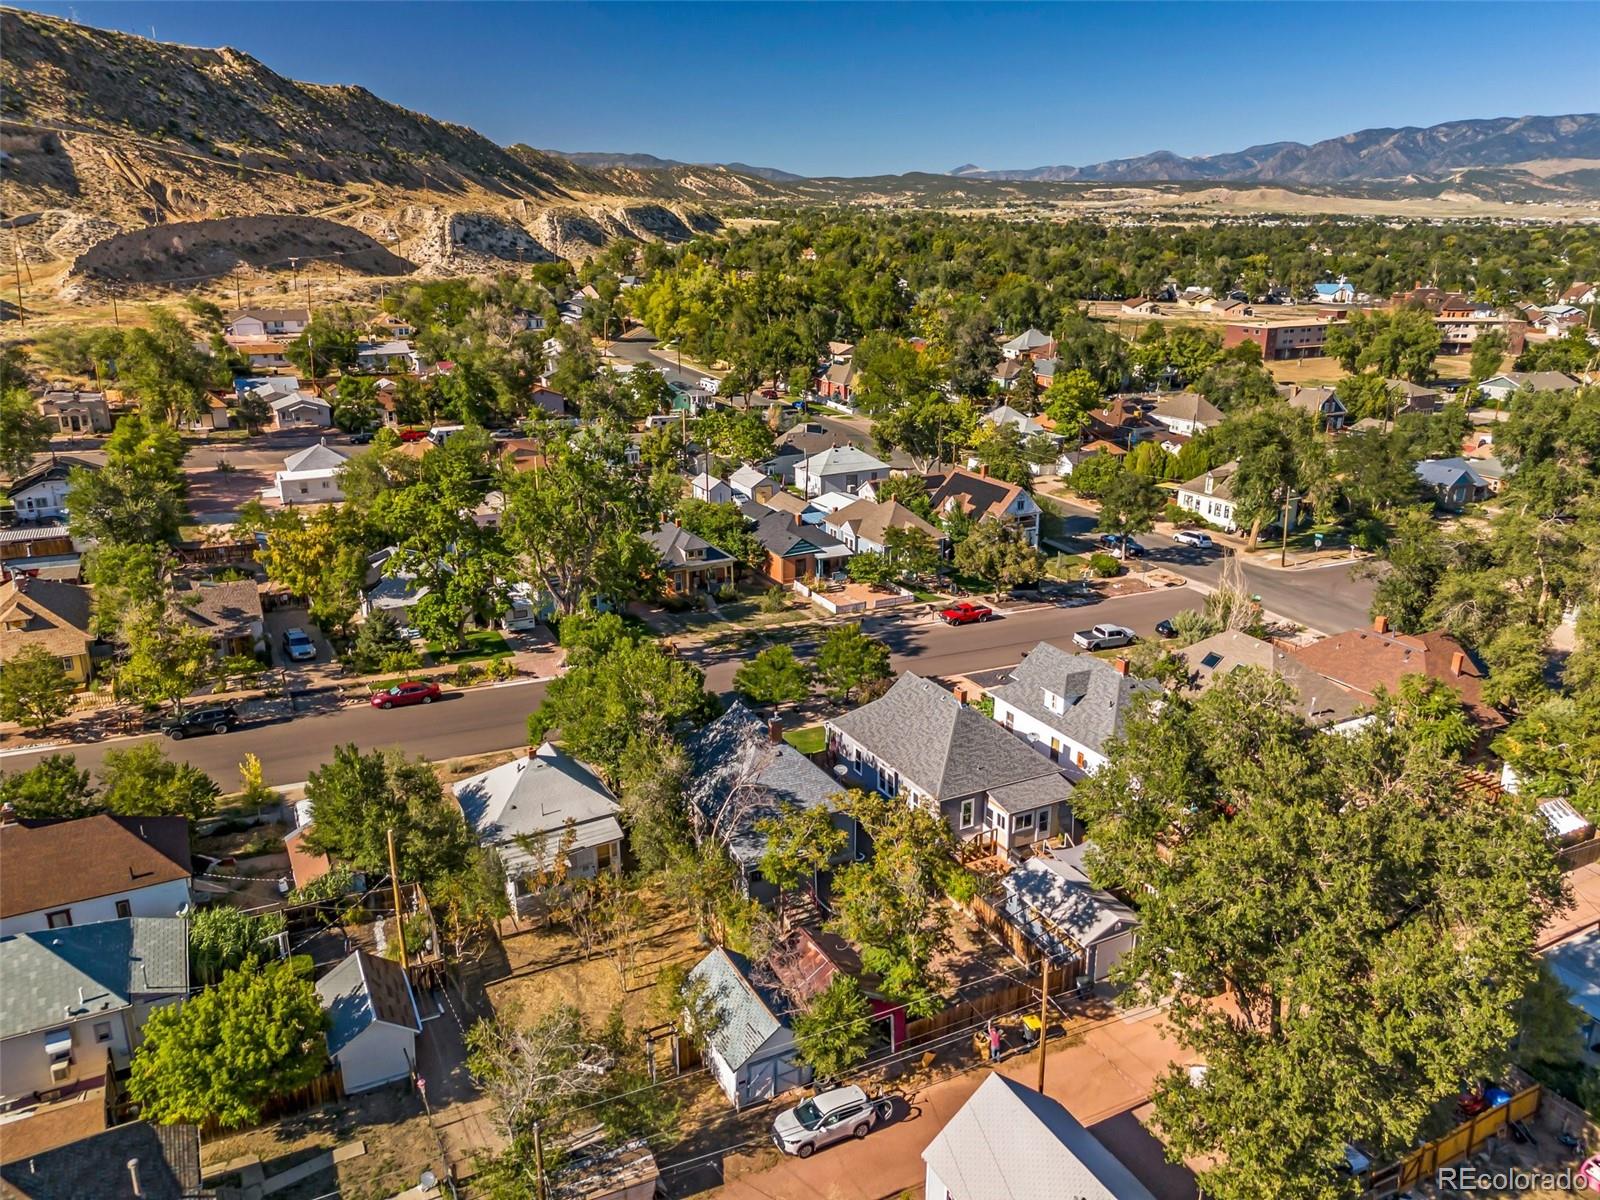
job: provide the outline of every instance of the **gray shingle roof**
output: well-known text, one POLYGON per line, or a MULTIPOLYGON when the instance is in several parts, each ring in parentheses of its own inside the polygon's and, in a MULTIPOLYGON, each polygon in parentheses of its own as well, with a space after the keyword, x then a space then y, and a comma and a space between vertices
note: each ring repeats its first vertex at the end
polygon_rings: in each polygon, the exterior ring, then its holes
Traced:
POLYGON ((1477 464, 1461 457, 1426 460, 1417 463, 1414 469, 1417 476, 1427 486, 1446 489, 1453 488, 1464 476, 1473 487, 1487 487, 1487 480, 1477 471, 1477 464))
POLYGON ((694 565, 729 560, 731 556, 698 536, 671 522, 664 522, 655 530, 644 535, 644 540, 657 550, 663 562, 669 565, 681 566, 694 565), (698 557, 690 557, 691 550, 700 552, 698 557))
POLYGON ((134 996, 184 995, 189 988, 187 920, 176 917, 140 917, 8 935, 0 939, 0 976, 5 982, 0 991, 0 1039, 44 1029, 129 1007, 134 996))
POLYGON ((1003 910, 1030 938, 1053 955, 1071 949, 1064 941, 1084 950, 1104 938, 1137 923, 1137 916, 1129 906, 1107 892, 1096 889, 1072 862, 1045 856, 1032 858, 1002 878, 1003 910))
MULTIPOLYGON (((908 672, 902 675, 883 697, 835 719, 831 724, 900 774, 902 778, 939 802, 1030 780, 1061 775, 1049 761, 932 681, 908 672)), ((1061 798, 1065 800, 1067 790, 1063 781, 1061 798)))
POLYGON ((824 804, 842 790, 838 782, 793 746, 769 741, 765 722, 736 700, 723 715, 705 727, 689 747, 692 774, 687 789, 688 798, 710 822, 733 800, 736 789, 741 809, 727 840, 733 857, 748 867, 758 862, 767 841, 754 827, 762 819, 779 816, 786 807, 813 808, 824 804))
POLYGON ((515 874, 530 860, 515 840, 522 836, 547 835, 547 852, 553 853, 567 821, 573 822, 577 849, 621 840, 622 832, 617 817, 620 807, 611 792, 582 764, 545 743, 534 753, 458 782, 452 789, 467 822, 484 842, 500 847, 508 872, 515 874))
POLYGON ((405 972, 398 963, 356 950, 315 983, 316 991, 330 1019, 326 1036, 329 1054, 336 1055, 370 1025, 378 1021, 421 1032, 421 1024, 405 972))
POLYGON ((923 1159, 956 1200, 1153 1200, 1150 1192, 1086 1129, 1060 1103, 996 1072, 991 1074, 923 1152, 923 1159))
POLYGON ((284 463, 284 472, 305 472, 323 470, 339 470, 348 463, 348 456, 325 444, 319 443, 303 449, 287 457, 284 463))
POLYGON ((1159 684, 1120 673, 1113 665, 1093 656, 1068 653, 1050 642, 1039 642, 1011 674, 1011 682, 990 689, 990 694, 1086 747, 1099 752, 1110 739, 1121 732, 1127 707, 1139 692, 1159 693, 1159 684), (1060 714, 1046 708, 1043 693, 1047 690, 1064 699, 1065 707, 1060 714))
POLYGON ((753 534, 765 549, 781 558, 820 553, 831 556, 842 556, 848 554, 847 548, 828 535, 821 525, 800 524, 790 513, 771 509, 754 500, 741 506, 741 511, 755 522, 753 534))
POLYGON ((808 478, 853 472, 858 473, 887 470, 889 464, 854 446, 844 445, 829 448, 814 455, 808 460, 804 469, 808 478))
POLYGON ((32 1200, 110 1200, 134 1196, 127 1162, 137 1159, 142 1200, 186 1200, 215 1194, 203 1190, 199 1128, 193 1124, 155 1125, 143 1121, 117 1126, 60 1147, 27 1156, 0 1167, 6 1195, 32 1200))
POLYGON ((750 1059, 785 1023, 776 1013, 775 1007, 757 988, 750 978, 750 966, 743 957, 721 948, 715 948, 689 972, 689 980, 705 983, 705 996, 717 1009, 718 1021, 709 1041, 726 1063, 735 1071, 750 1059))

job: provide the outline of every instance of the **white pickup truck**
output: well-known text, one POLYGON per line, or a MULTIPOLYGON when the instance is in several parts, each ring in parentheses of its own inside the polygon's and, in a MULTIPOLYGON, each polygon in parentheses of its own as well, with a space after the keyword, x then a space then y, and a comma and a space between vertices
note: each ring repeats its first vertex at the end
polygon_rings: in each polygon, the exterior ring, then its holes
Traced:
POLYGON ((1132 630, 1115 624, 1097 624, 1090 629, 1074 633, 1073 640, 1077 646, 1089 651, 1119 647, 1129 645, 1135 640, 1136 636, 1132 630))

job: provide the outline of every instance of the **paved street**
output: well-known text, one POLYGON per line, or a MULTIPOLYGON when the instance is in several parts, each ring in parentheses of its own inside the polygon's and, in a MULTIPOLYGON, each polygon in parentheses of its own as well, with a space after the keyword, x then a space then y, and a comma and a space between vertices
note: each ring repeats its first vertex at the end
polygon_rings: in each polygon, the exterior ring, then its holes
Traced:
MULTIPOLYGON (((299 783, 330 757, 333 746, 351 741, 367 749, 392 746, 435 760, 513 748, 525 743, 527 715, 541 702, 546 684, 532 683, 448 694, 440 703, 385 712, 362 705, 251 726, 229 734, 172 742, 154 735, 56 747, 74 753, 83 767, 97 768, 108 750, 159 739, 170 756, 203 768, 228 791, 238 787, 238 764, 247 752, 260 757, 268 784, 299 783)), ((869 618, 865 627, 890 645, 894 671, 911 670, 928 675, 947 675, 1014 664, 1041 639, 1070 647, 1071 633, 1099 621, 1115 621, 1150 636, 1157 621, 1201 602, 1197 593, 1187 588, 1172 588, 1073 609, 1039 605, 978 625, 952 628, 919 616, 869 618)), ((701 659, 709 687, 720 694, 731 690, 734 673, 748 655, 701 659)), ((0 772, 25 770, 51 749, 0 757, 0 772)))
MULTIPOLYGON (((1350 566, 1341 563, 1283 571, 1245 561, 1242 569, 1250 592, 1260 596, 1264 609, 1327 635, 1367 625, 1376 581, 1354 577, 1350 566)), ((1164 534, 1153 532, 1137 535, 1136 540, 1150 551, 1143 563, 1160 566, 1213 587, 1220 582, 1222 556, 1218 550, 1202 551, 1175 543, 1164 534)), ((1067 531, 1083 550, 1093 538, 1097 513, 1054 495, 1049 499, 1064 510, 1067 531)))
POLYGON ((663 369, 668 382, 678 382, 687 387, 694 387, 709 373, 685 362, 680 368, 678 356, 672 351, 661 349, 654 335, 642 326, 637 326, 609 345, 609 351, 615 358, 635 363, 646 362, 663 369))

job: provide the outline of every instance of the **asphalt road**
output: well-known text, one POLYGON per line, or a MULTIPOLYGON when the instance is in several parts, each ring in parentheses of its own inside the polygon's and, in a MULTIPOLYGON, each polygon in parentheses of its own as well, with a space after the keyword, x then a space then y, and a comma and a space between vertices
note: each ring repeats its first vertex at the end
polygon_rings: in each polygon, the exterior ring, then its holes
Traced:
POLYGON ((615 358, 634 363, 646 363, 661 368, 669 382, 678 382, 687 387, 695 387, 708 373, 687 365, 679 368, 677 355, 671 351, 661 349, 654 335, 642 327, 636 327, 609 345, 609 351, 615 358))
MULTIPOLYGON (((1264 609, 1326 635, 1368 625, 1376 581, 1355 576, 1350 565, 1339 563, 1284 571, 1245 562, 1242 567, 1247 588, 1260 597, 1264 609)), ((1152 531, 1135 538, 1149 553, 1140 563, 1162 567, 1211 586, 1220 584, 1222 556, 1219 550, 1204 551, 1176 543, 1166 536, 1152 531)), ((1094 532, 1097 514, 1056 496, 1050 499, 1064 510, 1066 530, 1081 549, 1090 549, 1089 543, 1100 535, 1094 532)))
MULTIPOLYGON (((269 785, 297 784, 330 758, 334 746, 352 742, 365 749, 393 747, 434 760, 515 748, 526 741, 526 717, 543 699, 545 684, 535 683, 454 693, 431 705, 384 711, 363 707, 351 707, 255 724, 232 733, 173 742, 156 735, 60 746, 0 757, 0 774, 24 770, 50 752, 72 752, 82 767, 97 770, 107 752, 154 740, 161 742, 169 756, 204 769, 227 791, 238 788, 238 765, 247 752, 259 756, 269 785)), ((1037 605, 984 623, 955 628, 921 617, 868 618, 864 626, 890 646, 893 670, 943 676, 1013 665, 1042 639, 1070 648, 1072 633, 1102 620, 1124 624, 1149 637, 1156 622, 1200 601, 1190 588, 1173 588, 1076 608, 1037 605)), ((749 653, 700 661, 710 689, 724 695, 731 690, 734 673, 749 653)))

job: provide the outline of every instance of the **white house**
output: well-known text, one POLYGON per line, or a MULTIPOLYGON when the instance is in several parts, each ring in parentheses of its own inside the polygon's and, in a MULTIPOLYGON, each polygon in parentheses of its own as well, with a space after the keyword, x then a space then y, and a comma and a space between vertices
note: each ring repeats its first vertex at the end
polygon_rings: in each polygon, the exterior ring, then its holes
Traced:
POLYGON ((398 963, 357 949, 315 983, 316 991, 329 1019, 326 1040, 329 1054, 339 1066, 345 1091, 354 1094, 409 1077, 416 1064, 416 1037, 421 1031, 421 1019, 406 972, 398 963))
POLYGON ((63 433, 94 432, 110 432, 113 426, 108 403, 104 393, 54 387, 47 390, 39 401, 39 408, 42 415, 54 422, 58 430, 63 433))
POLYGON ((890 472, 888 464, 851 445, 830 447, 802 461, 796 468, 796 481, 807 496, 813 497, 832 491, 854 494, 861 485, 887 478, 890 472))
POLYGON ((755 467, 743 464, 732 472, 728 480, 728 484, 736 500, 764 501, 776 491, 777 485, 769 475, 755 467))
POLYGON ((1049 847, 1001 878, 999 895, 1001 912, 1038 950, 1058 963, 1077 957, 1079 973, 1097 983, 1108 979, 1113 968, 1137 941, 1138 916, 1128 904, 1093 886, 1083 864, 1090 842, 1068 847, 1049 847))
POLYGON ((67 516, 66 499, 70 489, 70 473, 75 467, 94 472, 100 469, 98 465, 68 456, 52 455, 49 460, 36 466, 14 479, 6 488, 6 496, 11 502, 17 518, 23 521, 59 520, 67 516))
POLYGON ((172 917, 183 911, 192 901, 188 821, 180 816, 126 817, 98 814, 70 820, 5 820, 0 825, 0 937, 32 931, 69 927, 132 917, 172 917))
POLYGON ((555 867, 558 854, 565 852, 568 876, 589 877, 601 871, 620 873, 623 834, 618 819, 620 807, 612 793, 583 765, 546 742, 533 753, 459 782, 452 788, 467 822, 483 843, 497 848, 505 865, 508 896, 519 917, 534 914, 539 875, 555 867))
POLYGON ((926 1167, 925 1198, 933 1200, 1154 1200, 1142 1183, 1059 1102, 997 1072, 992 1072, 921 1154, 926 1167))
POLYGON ((229 316, 226 333, 230 339, 250 340, 268 337, 294 337, 303 332, 309 322, 308 310, 301 308, 244 308, 229 316))
MULTIPOLYGON (((1229 532, 1237 532, 1239 525, 1235 518, 1235 502, 1232 496, 1230 481, 1239 464, 1236 459, 1212 469, 1205 474, 1180 485, 1177 494, 1177 503, 1180 508, 1197 514, 1209 522, 1229 532)), ((1291 528, 1297 525, 1300 508, 1297 498, 1289 503, 1291 528)))
POLYGON ((275 473, 275 487, 279 501, 284 505, 335 502, 344 499, 339 478, 349 457, 330 447, 324 441, 286 457, 284 469, 275 473))
POLYGON ((1048 357, 1054 353, 1056 343, 1050 336, 1034 328, 1030 328, 1001 344, 1001 352, 1005 359, 1012 360, 1023 358, 1048 357))
POLYGON ((1319 304, 1349 304, 1354 302, 1357 294, 1354 286, 1342 275, 1337 281, 1321 282, 1313 285, 1313 301, 1319 304))
POLYGON ((273 415, 273 427, 278 430, 304 428, 325 428, 332 424, 332 407, 325 401, 308 393, 296 391, 274 398, 269 402, 273 415))
POLYGON ((1147 414, 1148 418, 1172 433, 1194 436, 1221 423, 1224 414, 1197 393, 1179 392, 1159 396, 1147 414))
POLYGON ((1122 732, 1125 713, 1139 694, 1159 694, 1159 683, 1130 676, 1125 658, 1112 663, 1091 655, 1070 653, 1051 643, 1040 641, 1012 671, 1007 682, 988 689, 994 701, 993 719, 1066 770, 1069 776, 1081 778, 1106 764, 1106 744, 1122 732))
POLYGON ((359 345, 357 351, 357 362, 360 367, 370 370, 388 369, 397 361, 403 363, 406 369, 416 373, 421 367, 421 359, 408 340, 395 339, 377 343, 359 345))
POLYGON ((716 1080, 735 1108, 766 1100, 811 1082, 812 1070, 800 1062, 794 1035, 775 998, 765 995, 752 979, 749 965, 742 957, 716 947, 689 971, 688 981, 703 985, 705 996, 721 1015, 705 1046, 705 1060, 716 1080))
POLYGON ((884 553, 889 529, 915 529, 926 535, 936 547, 945 540, 944 533, 896 500, 878 501, 860 498, 825 515, 822 523, 826 532, 854 552, 884 553))
POLYGON ((0 1108, 57 1091, 98 1083, 108 1071, 126 1069, 151 1009, 182 1000, 189 991, 188 920, 169 916, 100 921, 91 924, 27 931, 0 937, 0 1108))
POLYGON ((1502 404, 1520 391, 1567 391, 1581 386, 1578 380, 1564 373, 1554 371, 1520 372, 1513 371, 1490 377, 1478 384, 1478 390, 1486 399, 1502 404))
POLYGON ((695 499, 715 503, 731 503, 735 494, 727 482, 706 472, 701 472, 691 481, 692 494, 695 499))

